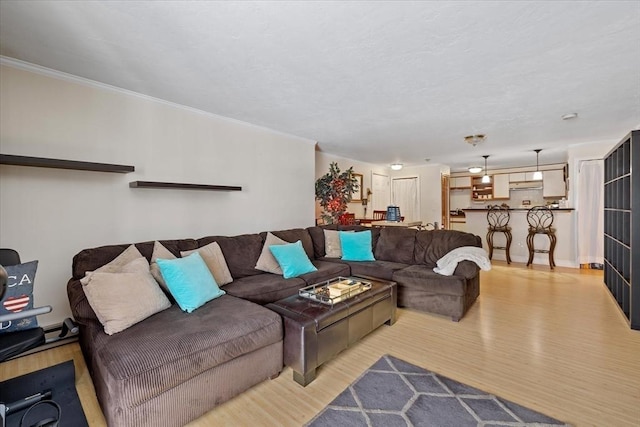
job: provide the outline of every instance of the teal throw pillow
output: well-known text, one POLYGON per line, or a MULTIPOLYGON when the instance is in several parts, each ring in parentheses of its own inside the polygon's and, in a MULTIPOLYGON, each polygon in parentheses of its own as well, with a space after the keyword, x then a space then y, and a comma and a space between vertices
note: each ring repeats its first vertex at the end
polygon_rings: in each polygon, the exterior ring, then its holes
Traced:
POLYGON ((342 260, 351 261, 375 261, 375 260, 372 250, 372 240, 371 231, 353 232, 346 232, 340 231, 340 240, 342 252, 342 260))
POLYGON ((199 253, 196 252, 186 257, 169 260, 163 259, 157 259, 157 263, 160 269, 163 278, 172 295, 182 310, 190 313, 208 302, 226 293, 219 288, 206 264, 199 253))
POLYGON ((300 276, 301 275, 312 272, 317 271, 317 268, 312 264, 303 248, 301 241, 299 239, 298 242, 286 244, 269 246, 269 249, 279 264, 283 272, 283 277, 286 279, 300 276))

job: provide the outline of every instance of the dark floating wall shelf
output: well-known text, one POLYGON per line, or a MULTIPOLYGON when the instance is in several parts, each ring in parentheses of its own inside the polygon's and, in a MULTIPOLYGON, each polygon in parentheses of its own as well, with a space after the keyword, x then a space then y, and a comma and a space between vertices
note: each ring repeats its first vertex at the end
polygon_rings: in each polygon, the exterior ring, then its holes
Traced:
POLYGON ((4 154, 0 154, 0 164, 34 167, 50 168, 74 170, 94 171, 99 172, 124 173, 134 172, 134 166, 113 164, 78 161, 57 159, 36 157, 4 154))
POLYGON ((243 187, 237 186, 206 185, 200 184, 174 183, 170 182, 142 181, 133 181, 128 185, 132 188, 145 188, 168 189, 184 189, 199 190, 222 191, 241 191, 243 187))

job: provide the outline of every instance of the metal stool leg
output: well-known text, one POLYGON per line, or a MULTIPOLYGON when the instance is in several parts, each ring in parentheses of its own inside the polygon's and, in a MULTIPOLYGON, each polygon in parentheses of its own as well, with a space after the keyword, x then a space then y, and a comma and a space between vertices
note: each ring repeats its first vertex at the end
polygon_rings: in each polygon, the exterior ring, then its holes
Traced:
POLYGON ((557 239, 554 233, 550 233, 548 234, 550 241, 549 258, 550 268, 552 269, 556 266, 554 258, 554 252, 557 240, 557 239))
POLYGON ((509 264, 511 263, 510 252, 510 248, 512 240, 512 235, 510 231, 505 231, 504 233, 506 237, 506 247, 505 252, 506 250, 506 255, 507 263, 509 264))
POLYGON ((488 247, 489 248, 489 252, 488 256, 490 260, 492 259, 493 251, 493 237, 494 231, 492 230, 490 230, 487 234, 486 238, 488 247))
POLYGON ((535 234, 530 232, 527 237, 527 244, 529 255, 527 266, 531 265, 534 257, 533 237, 534 239, 535 235, 535 234))

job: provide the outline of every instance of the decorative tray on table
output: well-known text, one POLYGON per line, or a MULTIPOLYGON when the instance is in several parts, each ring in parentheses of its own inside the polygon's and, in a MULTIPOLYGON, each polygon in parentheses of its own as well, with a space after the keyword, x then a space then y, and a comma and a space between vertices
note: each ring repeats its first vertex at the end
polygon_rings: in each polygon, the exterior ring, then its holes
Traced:
POLYGON ((306 287, 299 290, 299 296, 329 305, 351 298, 372 288, 372 283, 359 278, 349 277, 339 277, 335 278, 306 287))

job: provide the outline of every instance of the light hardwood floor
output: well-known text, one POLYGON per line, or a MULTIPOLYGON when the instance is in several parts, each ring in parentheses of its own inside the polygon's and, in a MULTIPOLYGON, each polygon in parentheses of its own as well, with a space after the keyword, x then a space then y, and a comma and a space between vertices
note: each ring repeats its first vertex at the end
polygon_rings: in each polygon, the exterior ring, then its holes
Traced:
MULTIPOLYGON (((300 426, 309 420, 382 355, 389 354, 475 387, 482 389, 575 425, 605 427, 640 426, 640 332, 630 330, 604 285, 601 272, 561 268, 551 271, 543 266, 527 269, 524 265, 495 262, 492 272, 481 272, 481 295, 469 312, 458 324, 441 317, 400 309, 396 325, 381 327, 319 369, 317 379, 305 388, 292 381, 292 370, 285 368, 279 377, 256 386, 191 423, 190 427, 213 426, 300 426)), ((72 344, 0 364, 0 380, 13 377, 73 358, 76 366, 77 384, 82 403, 91 426, 105 426, 78 344, 72 344)))

